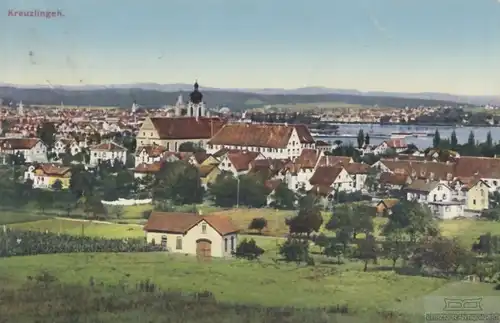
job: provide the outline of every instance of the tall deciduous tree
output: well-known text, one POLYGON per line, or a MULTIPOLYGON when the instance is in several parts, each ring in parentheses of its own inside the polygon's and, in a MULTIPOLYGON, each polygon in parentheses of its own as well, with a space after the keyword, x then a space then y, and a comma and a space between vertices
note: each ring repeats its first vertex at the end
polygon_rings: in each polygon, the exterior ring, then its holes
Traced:
POLYGON ((286 223, 289 227, 290 233, 295 234, 307 234, 308 236, 313 232, 318 232, 323 222, 323 219, 321 213, 321 207, 317 198, 317 197, 312 194, 307 194, 300 199, 299 206, 299 211, 297 215, 289 219, 287 219, 286 223))

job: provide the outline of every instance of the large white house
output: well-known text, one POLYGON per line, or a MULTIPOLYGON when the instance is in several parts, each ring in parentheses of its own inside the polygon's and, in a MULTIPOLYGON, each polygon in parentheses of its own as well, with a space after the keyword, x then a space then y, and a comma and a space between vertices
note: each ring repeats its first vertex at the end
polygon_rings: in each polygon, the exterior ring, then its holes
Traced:
POLYGON ((161 212, 153 212, 150 216, 144 228, 147 242, 151 244, 161 245, 166 251, 180 253, 196 255, 200 257, 230 257, 237 247, 239 230, 231 221, 230 217, 219 215, 212 215, 202 216, 195 213, 161 212))
POLYGON ((273 124, 257 124, 239 123, 237 124, 226 124, 208 141, 206 149, 208 154, 213 154, 222 149, 248 150, 254 152, 260 152, 265 158, 280 159, 294 159, 300 156, 303 148, 314 148, 314 140, 308 128, 303 125, 273 124))
POLYGON ((108 161, 113 162, 117 159, 124 164, 126 164, 127 158, 127 149, 124 147, 117 144, 113 142, 103 143, 97 145, 90 148, 90 162, 89 164, 93 166, 97 165, 101 162, 108 161))
POLYGON ((36 162, 43 163, 47 162, 47 148, 45 144, 40 139, 36 138, 5 138, 0 140, 0 151, 4 157, 10 154, 18 154, 18 153, 23 155, 26 163, 31 163, 36 162))

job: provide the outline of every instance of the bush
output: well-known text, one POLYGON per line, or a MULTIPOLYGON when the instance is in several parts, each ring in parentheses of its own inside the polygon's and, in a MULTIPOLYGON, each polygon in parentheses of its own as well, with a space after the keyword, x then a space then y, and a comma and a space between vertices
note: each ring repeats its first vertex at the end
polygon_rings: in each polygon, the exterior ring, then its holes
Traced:
POLYGON ((258 234, 262 234, 262 230, 267 227, 267 221, 265 218, 261 217, 259 218, 253 218, 250 224, 249 225, 249 229, 252 230, 256 230, 260 233, 258 234))
POLYGON ((34 231, 20 231, 8 230, 0 233, 0 257, 21 256, 30 255, 64 253, 87 252, 149 252, 162 250, 160 246, 149 245, 142 239, 109 239, 67 235, 63 234, 32 232, 34 231))
POLYGON ((149 219, 150 215, 151 217, 152 211, 153 210, 146 210, 142 212, 142 218, 147 219, 149 219))
POLYGON ((233 254, 235 256, 239 258, 244 258, 250 260, 256 259, 260 257, 264 252, 264 250, 256 245, 256 243, 254 239, 249 239, 251 240, 244 239, 238 246, 233 254))

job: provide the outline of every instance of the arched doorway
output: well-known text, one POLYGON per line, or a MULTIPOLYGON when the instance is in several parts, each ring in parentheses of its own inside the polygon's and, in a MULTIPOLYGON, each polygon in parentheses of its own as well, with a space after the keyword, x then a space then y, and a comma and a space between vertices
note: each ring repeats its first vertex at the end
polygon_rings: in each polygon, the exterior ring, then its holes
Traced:
POLYGON ((211 241, 206 239, 200 239, 196 241, 196 253, 197 257, 206 259, 207 258, 211 258, 211 241))

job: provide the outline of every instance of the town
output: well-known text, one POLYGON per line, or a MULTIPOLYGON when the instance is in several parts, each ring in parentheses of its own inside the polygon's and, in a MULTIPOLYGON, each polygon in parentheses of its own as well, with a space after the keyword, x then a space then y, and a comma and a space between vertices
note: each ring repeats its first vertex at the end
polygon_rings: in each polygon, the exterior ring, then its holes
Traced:
MULTIPOLYGON (((417 147, 406 138, 388 138, 377 144, 371 144, 370 134, 359 131, 355 144, 319 140, 311 131, 310 124, 253 121, 246 115, 236 117, 227 109, 214 110, 206 106, 202 91, 196 81, 187 99, 181 94, 172 106, 146 108, 132 101, 131 109, 55 107, 26 106, 22 103, 2 108, 0 145, 2 181, 0 185, 0 222, 2 226, 0 256, 4 257, 0 276, 7 275, 32 255, 41 255, 40 261, 47 264, 43 272, 29 274, 36 294, 39 287, 72 280, 71 273, 77 268, 92 287, 102 278, 98 271, 107 271, 116 264, 126 274, 102 283, 121 284, 131 275, 141 292, 152 292, 163 287, 192 292, 197 301, 235 301, 284 307, 307 305, 328 308, 321 313, 350 316, 362 309, 374 315, 363 319, 384 321, 393 316, 401 317, 401 322, 418 314, 407 310, 417 298, 439 289, 445 292, 450 280, 457 281, 464 293, 472 286, 485 293, 499 290, 500 183, 500 146, 489 133, 485 142, 476 142, 473 131, 465 144, 458 143, 454 131, 451 138, 441 138, 437 129, 430 147, 417 147), (249 294, 243 294, 220 282, 205 282, 197 273, 215 279, 210 270, 218 271, 231 284, 237 284, 249 294), (358 279, 374 290, 363 294, 344 292, 357 284, 358 279), (193 285, 178 283, 154 276, 161 272, 171 278, 193 280, 193 285), (371 299, 378 290, 387 290, 388 295, 374 303, 371 299), (134 263, 152 263, 149 267, 134 268, 134 263), (297 293, 290 286, 291 280, 299 284, 297 293), (341 290, 331 290, 325 286, 332 283, 341 290), (295 267, 298 273, 284 273, 295 267), (68 255, 61 259, 50 254, 68 255), (83 252, 92 258, 78 256, 83 252), (415 275, 405 277, 409 270, 415 275)), ((161 297, 174 297, 179 303, 188 302, 198 314, 196 304, 178 298, 175 291, 161 297)), ((79 296, 87 309, 92 305, 79 296)), ((271 315, 286 315, 276 309, 271 315)), ((75 293, 68 289, 60 293, 75 293)))

